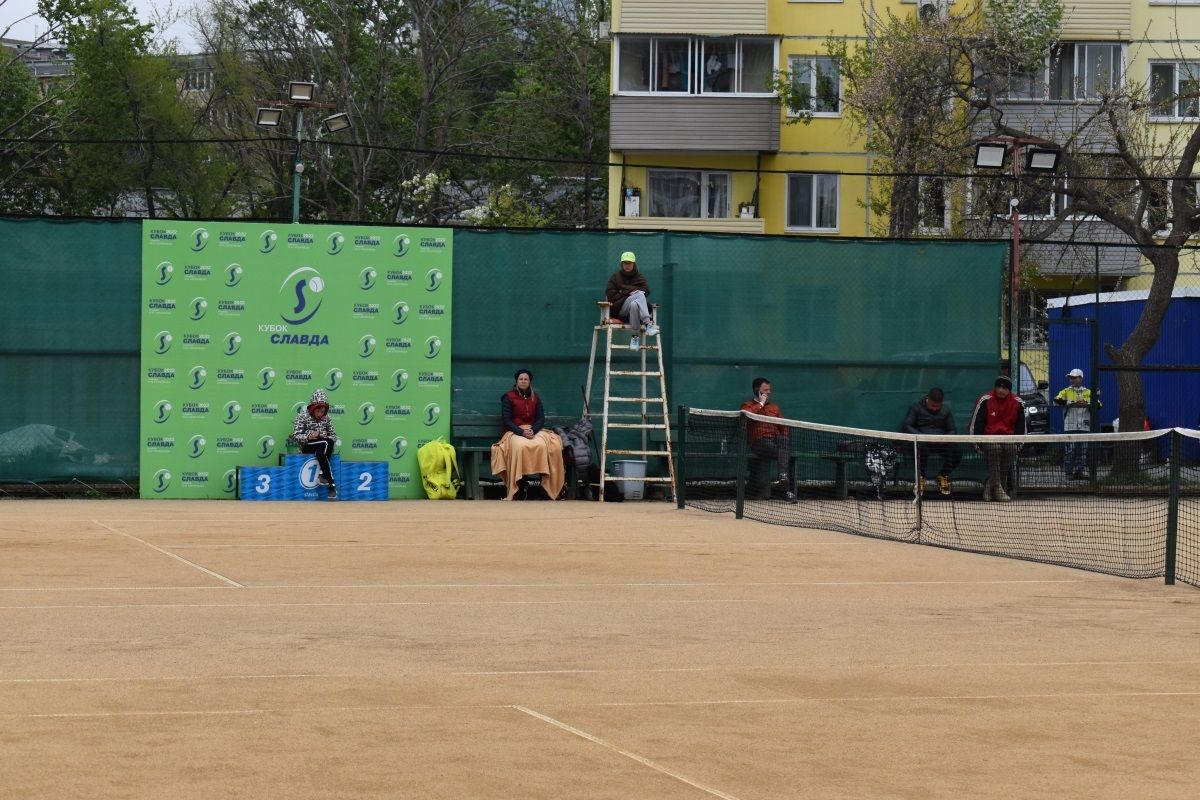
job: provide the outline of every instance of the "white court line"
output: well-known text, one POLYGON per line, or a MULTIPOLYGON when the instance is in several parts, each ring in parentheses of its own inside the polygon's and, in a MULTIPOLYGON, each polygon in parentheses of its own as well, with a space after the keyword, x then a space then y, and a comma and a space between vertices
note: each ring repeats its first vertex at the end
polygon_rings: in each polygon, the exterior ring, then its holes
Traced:
MULTIPOLYGON (((828 581, 792 582, 756 582, 628 583, 427 583, 405 584, 263 584, 244 586, 234 583, 235 587, 250 590, 271 590, 294 589, 300 590, 341 589, 511 589, 612 588, 725 588, 758 587, 855 586, 953 586, 962 585, 977 586, 990 585, 1114 583, 1128 584, 1130 580, 1095 573, 1093 577, 1081 579, 947 580, 828 581)), ((117 586, 113 587, 0 587, 0 592, 134 591, 156 591, 182 589, 225 590, 230 587, 214 586, 196 586, 178 587, 162 586, 140 587, 117 586)))
POLYGON ((1092 666, 1125 666, 1134 667, 1157 666, 1183 666, 1200 665, 1200 660, 1153 660, 1149 661, 1070 661, 1048 662, 972 662, 929 664, 888 663, 880 664, 867 663, 843 664, 739 665, 667 668, 572 669, 463 671, 448 673, 457 676, 505 676, 583 674, 630 674, 725 672, 782 671, 810 671, 818 669, 828 669, 853 670, 857 672, 879 669, 951 669, 984 668, 989 669, 1010 667, 1019 668, 1038 668, 1092 666))
POLYGON ((655 762, 560 721, 530 709, 523 706, 515 705, 510 707, 529 716, 533 717, 574 735, 599 745, 661 773, 723 800, 737 800, 737 798, 713 788, 694 781, 655 762))
POLYGON ((116 677, 50 678, 18 678, 0 679, 0 684, 29 684, 96 683, 153 682, 192 682, 238 680, 280 680, 303 679, 340 679, 357 678, 361 676, 347 674, 301 674, 218 675, 204 676, 116 677))
POLYGON ((172 549, 267 549, 362 548, 465 547, 496 548, 549 546, 612 547, 696 547, 712 548, 719 547, 803 547, 812 545, 829 546, 841 546, 849 544, 860 544, 866 537, 860 537, 857 541, 791 542, 748 542, 740 541, 718 542, 691 542, 553 541, 531 542, 465 542, 337 543, 244 544, 239 543, 219 544, 172 544, 172 549))
POLYGON ((140 538, 116 529, 97 520, 93 519, 93 523, 110 531, 138 542, 158 552, 168 556, 237 588, 245 588, 242 584, 159 547, 140 538))
POLYGON ((351 602, 289 602, 267 603, 152 603, 96 604, 16 605, 0 606, 0 610, 46 610, 152 608, 233 608, 329 607, 450 606, 499 606, 620 604, 627 605, 746 604, 775 602, 775 599, 669 599, 661 600, 615 599, 502 601, 504 600, 484 600, 468 601, 373 601, 351 602))
MULTIPOLYGON (((996 700, 1114 698, 1200 697, 1200 691, 1162 692, 1126 692, 1089 692, 924 696, 853 696, 764 699, 745 699, 587 703, 554 703, 557 707, 574 708, 730 706, 743 705, 794 705, 808 703, 898 702, 921 701, 989 701, 996 700)), ((509 704, 476 704, 446 705, 411 704, 404 705, 281 707, 271 708, 186 710, 40 713, 0 713, 0 719, 55 718, 102 718, 163 716, 279 714, 317 714, 427 710, 440 711, 515 709, 520 707, 509 704)))

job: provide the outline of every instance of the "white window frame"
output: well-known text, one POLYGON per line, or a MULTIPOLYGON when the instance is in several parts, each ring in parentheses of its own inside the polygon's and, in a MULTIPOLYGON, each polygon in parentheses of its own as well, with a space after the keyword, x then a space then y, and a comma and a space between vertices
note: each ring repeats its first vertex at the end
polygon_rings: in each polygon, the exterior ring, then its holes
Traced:
POLYGON ((817 172, 811 173, 798 172, 785 174, 786 184, 784 218, 786 232, 821 233, 838 233, 840 229, 840 202, 841 198, 840 181, 840 175, 836 173, 823 173, 817 172), (835 218, 833 227, 803 226, 793 226, 789 224, 792 199, 792 177, 807 177, 812 178, 810 200, 814 223, 817 210, 817 185, 820 178, 832 178, 834 182, 836 191, 836 198, 834 204, 834 212, 835 218))
POLYGON ((664 35, 633 34, 614 36, 614 57, 612 61, 611 85, 615 96, 648 96, 652 95, 678 97, 698 96, 715 97, 777 97, 776 91, 745 91, 743 85, 743 45, 749 41, 770 43, 772 48, 771 73, 775 73, 779 60, 780 38, 765 36, 731 36, 709 37, 689 35, 664 35), (681 91, 656 90, 652 74, 648 79, 648 90, 624 90, 620 88, 621 49, 624 42, 649 39, 650 43, 649 60, 652 68, 657 62, 659 40, 687 39, 690 68, 686 74, 689 89, 681 91), (735 92, 707 92, 703 90, 705 51, 706 42, 732 41, 736 43, 735 92))
POLYGON ((949 178, 936 178, 918 177, 918 231, 922 233, 941 234, 949 230, 950 226, 951 202, 951 182, 949 178), (940 182, 943 187, 943 207, 942 224, 937 227, 924 226, 924 196, 923 186, 928 181, 940 182))
POLYGON ((1180 122, 1200 120, 1200 108, 1196 116, 1182 116, 1178 114, 1179 105, 1182 101, 1178 98, 1181 71, 1180 66, 1185 65, 1191 65, 1196 71, 1196 78, 1200 81, 1200 59, 1153 59, 1148 63, 1147 86, 1152 88, 1153 70, 1154 66, 1171 66, 1173 74, 1171 93, 1173 99, 1171 113, 1162 115, 1154 113, 1154 109, 1152 105, 1149 112, 1149 117, 1152 122, 1180 122))
MULTIPOLYGON (((1167 204, 1166 210, 1168 219, 1162 228, 1156 230, 1152 233, 1158 237, 1164 237, 1170 234, 1173 228, 1173 221, 1174 213, 1172 193, 1175 180, 1169 180, 1167 183, 1167 194, 1166 198, 1167 204)), ((1197 204, 1200 205, 1200 177, 1195 177, 1189 181, 1192 185, 1193 189, 1193 193, 1197 198, 1197 204)), ((1142 224, 1148 224, 1149 218, 1147 217, 1142 220, 1142 224)), ((1194 234, 1192 238, 1200 234, 1194 234)))
MULTIPOLYGON (((817 60, 833 61, 837 67, 837 111, 817 111, 809 109, 806 114, 816 118, 840 118, 842 114, 841 98, 842 94, 842 83, 841 64, 839 60, 828 56, 794 54, 788 56, 788 71, 790 76, 795 76, 797 63, 807 61, 811 77, 810 82, 810 94, 811 102, 815 104, 816 98, 817 60)), ((798 117, 805 113, 788 108, 786 112, 788 116, 793 118, 798 117)))
POLYGON ((1015 95, 1006 92, 1002 99, 1008 102, 1039 102, 1068 103, 1095 101, 1099 97, 1090 97, 1081 94, 1081 87, 1085 77, 1081 75, 1080 61, 1083 53, 1090 47, 1106 47, 1119 48, 1119 72, 1116 84, 1117 89, 1126 86, 1128 71, 1127 59, 1128 55, 1127 45, 1123 42, 1101 41, 1064 41, 1059 43, 1060 48, 1070 46, 1072 50, 1071 98, 1051 98, 1051 64, 1054 53, 1048 53, 1042 61, 1040 93, 1015 95))
MULTIPOLYGON (((647 217, 651 217, 650 211, 653 200, 651 196, 652 177, 656 173, 693 173, 699 175, 700 194, 699 205, 700 215, 696 217, 686 217, 690 219, 728 219, 732 217, 732 202, 733 180, 731 172, 720 170, 711 170, 680 168, 647 169, 647 194, 645 210, 647 217), (715 175, 725 176, 729 190, 727 196, 727 205, 724 216, 711 217, 707 215, 709 196, 709 177, 715 175)), ((653 217, 658 219, 675 217, 653 217)))

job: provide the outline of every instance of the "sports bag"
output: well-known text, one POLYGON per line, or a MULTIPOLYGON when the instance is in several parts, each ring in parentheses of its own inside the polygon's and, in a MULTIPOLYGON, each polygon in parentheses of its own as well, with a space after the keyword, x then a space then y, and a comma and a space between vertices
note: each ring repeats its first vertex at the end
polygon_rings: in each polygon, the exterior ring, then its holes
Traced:
POLYGON ((461 481, 457 464, 455 448, 441 437, 430 441, 418 448, 417 455, 424 491, 429 499, 453 499, 457 496, 461 481))
POLYGON ((591 462, 591 452, 589 444, 593 431, 593 424, 589 417, 585 417, 568 429, 560 428, 555 429, 563 443, 563 450, 564 460, 574 460, 578 471, 580 475, 586 475, 587 469, 591 462))

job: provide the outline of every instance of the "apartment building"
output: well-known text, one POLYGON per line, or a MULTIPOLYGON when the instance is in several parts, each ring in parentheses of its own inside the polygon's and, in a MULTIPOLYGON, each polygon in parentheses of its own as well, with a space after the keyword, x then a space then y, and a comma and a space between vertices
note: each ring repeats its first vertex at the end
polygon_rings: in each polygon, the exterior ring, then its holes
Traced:
MULTIPOLYGON (((867 207, 873 159, 841 109, 839 65, 825 53, 829 36, 846 38, 852 47, 866 39, 860 0, 614 0, 612 10, 611 162, 609 224, 616 229, 654 228, 798 235, 869 236, 880 224, 867 207), (811 122, 791 125, 771 81, 782 70, 809 84, 811 122)), ((1125 80, 1153 83, 1162 94, 1200 86, 1200 0, 1074 0, 1067 2, 1060 47, 1044 61, 1043 69, 1010 86, 1006 114, 1029 133, 1056 137, 1088 117, 1099 90, 1125 80)), ((922 211, 922 229, 933 235, 950 229, 953 216, 985 213, 964 200, 968 187, 946 185, 922 211)), ((1112 246, 1098 250, 1103 280, 1134 279, 1145 271, 1135 251, 1112 246)), ((1151 121, 1164 135, 1200 121, 1200 100, 1165 106, 1151 121)), ((1071 235, 1079 240, 1122 242, 1125 236, 1099 220, 1072 219, 1071 235)), ((1029 255, 1042 266, 1045 279, 1079 273, 1083 266, 1069 257, 1035 249, 1029 255)), ((1026 211, 1030 223, 1057 215, 1066 199, 1052 186, 1026 211)), ((914 14, 928 0, 866 0, 877 13, 914 14)), ((1095 141, 1095 149, 1111 148, 1111 142, 1095 141)))

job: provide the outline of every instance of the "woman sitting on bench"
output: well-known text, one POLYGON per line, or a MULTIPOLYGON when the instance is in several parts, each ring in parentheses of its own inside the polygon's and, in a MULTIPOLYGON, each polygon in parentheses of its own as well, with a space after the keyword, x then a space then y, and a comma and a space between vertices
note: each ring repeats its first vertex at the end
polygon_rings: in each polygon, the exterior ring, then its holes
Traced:
POLYGON ((511 500, 521 487, 520 483, 525 475, 540 475, 542 488, 551 500, 557 500, 564 487, 564 469, 561 440, 557 434, 544 428, 545 416, 541 401, 532 388, 532 372, 527 369, 519 369, 514 375, 515 383, 512 389, 501 396, 501 415, 505 430, 499 442, 492 445, 491 466, 493 473, 503 481, 506 487, 506 499, 511 500))

